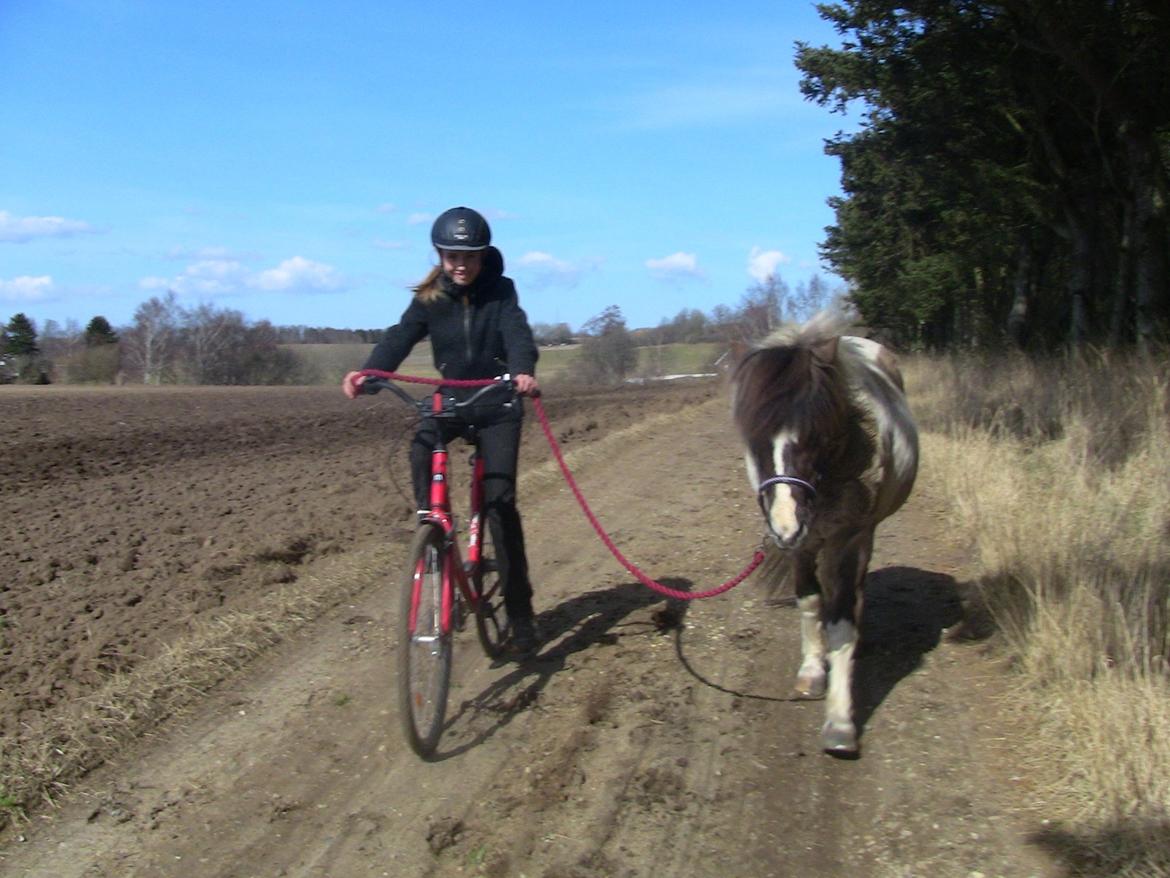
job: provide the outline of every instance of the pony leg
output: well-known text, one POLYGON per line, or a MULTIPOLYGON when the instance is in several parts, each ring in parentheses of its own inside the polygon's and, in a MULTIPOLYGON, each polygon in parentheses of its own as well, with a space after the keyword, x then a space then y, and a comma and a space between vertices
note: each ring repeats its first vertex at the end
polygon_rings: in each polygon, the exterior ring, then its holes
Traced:
POLYGON ((822 746, 826 752, 835 755, 856 755, 858 751, 858 735, 852 716, 852 675, 854 654, 857 641, 857 629, 851 621, 841 620, 827 626, 829 673, 829 684, 826 705, 826 719, 822 732, 822 746))
POLYGON ((811 560, 804 557, 798 557, 794 563, 795 588, 800 616, 800 624, 802 663, 798 672, 794 688, 796 696, 803 699, 818 699, 824 697, 826 686, 826 676, 824 630, 822 615, 822 598, 815 574, 815 568, 811 560))
POLYGON ((824 696, 826 687, 826 677, 824 631, 821 615, 822 600, 819 594, 799 598, 797 603, 801 614, 800 621, 802 661, 794 687, 796 696, 803 699, 818 699, 824 696))
POLYGON ((822 731, 822 746, 825 752, 836 756, 855 757, 859 752, 858 734, 853 718, 852 688, 854 656, 858 640, 858 627, 862 611, 865 576, 872 548, 872 532, 857 535, 840 553, 832 574, 837 590, 833 595, 830 621, 826 628, 828 646, 829 684, 826 705, 826 719, 822 731))

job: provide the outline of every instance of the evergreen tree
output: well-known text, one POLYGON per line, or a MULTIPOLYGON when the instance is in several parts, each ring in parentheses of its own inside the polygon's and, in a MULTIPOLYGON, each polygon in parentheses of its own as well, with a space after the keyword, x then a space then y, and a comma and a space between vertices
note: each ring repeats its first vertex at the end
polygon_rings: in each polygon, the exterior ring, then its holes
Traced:
POLYGON ((34 357, 40 351, 37 342, 37 334, 33 322, 23 313, 16 313, 7 324, 6 332, 5 351, 14 356, 34 357))
POLYGON ((860 131, 831 140, 826 150, 841 159, 843 198, 831 200, 837 217, 822 248, 827 261, 851 284, 851 300, 868 324, 884 328, 902 344, 982 344, 1008 338, 1039 345, 1086 341, 1149 344, 1170 314, 1170 228, 1167 181, 1170 92, 1170 11, 1161 0, 915 0, 849 0, 818 7, 846 38, 842 49, 799 47, 797 58, 805 96, 837 111, 858 102, 866 108, 860 131))
POLYGON ((99 315, 92 318, 84 331, 84 339, 86 347, 96 347, 109 344, 116 344, 119 340, 118 336, 105 317, 99 315))

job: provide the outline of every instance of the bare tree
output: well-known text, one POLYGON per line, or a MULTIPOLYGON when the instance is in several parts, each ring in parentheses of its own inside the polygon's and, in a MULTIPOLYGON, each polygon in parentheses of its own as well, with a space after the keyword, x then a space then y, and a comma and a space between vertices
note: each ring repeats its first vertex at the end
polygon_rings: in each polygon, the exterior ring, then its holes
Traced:
POLYGON ((739 312, 739 338, 744 341, 753 341, 763 338, 780 326, 790 308, 788 285, 777 274, 769 274, 764 280, 758 282, 748 289, 741 301, 739 312))
POLYGON ((794 320, 806 320, 829 305, 832 294, 825 281, 819 275, 815 274, 806 282, 801 282, 797 284, 795 292, 792 298, 791 315, 794 320))
POLYGON ((611 305, 584 325, 583 330, 586 336, 577 359, 581 379, 601 383, 620 383, 637 365, 638 355, 634 340, 627 328, 625 320, 618 305, 611 305))
POLYGON ((138 306, 134 315, 134 324, 124 335, 125 352, 128 363, 140 373, 144 384, 159 384, 172 378, 180 310, 175 293, 169 290, 164 298, 154 297, 138 306))
POLYGON ((212 305, 204 303, 195 308, 181 311, 182 322, 180 335, 181 351, 179 363, 181 370, 190 381, 197 384, 239 383, 233 380, 228 362, 233 359, 232 349, 241 342, 245 334, 245 321, 242 312, 227 310, 217 310, 212 305))

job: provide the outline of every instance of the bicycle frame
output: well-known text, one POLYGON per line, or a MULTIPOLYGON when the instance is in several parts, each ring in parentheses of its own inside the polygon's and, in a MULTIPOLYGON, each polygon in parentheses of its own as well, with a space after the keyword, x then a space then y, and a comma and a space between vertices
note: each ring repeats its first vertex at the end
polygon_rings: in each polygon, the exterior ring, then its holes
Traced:
MULTIPOLYGON (((431 456, 430 510, 425 521, 439 525, 443 529, 446 561, 443 566, 442 596, 440 611, 440 627, 442 636, 450 634, 454 624, 455 587, 459 590, 473 614, 477 610, 478 600, 469 582, 469 575, 481 562, 481 542, 483 537, 484 465, 477 447, 473 452, 468 521, 468 545, 466 566, 461 557, 454 516, 450 500, 449 471, 450 453, 440 432, 431 456)), ((409 630, 412 634, 416 630, 418 605, 417 593, 410 610, 409 630)), ((442 414, 442 394, 437 390, 432 396, 432 412, 442 414)))

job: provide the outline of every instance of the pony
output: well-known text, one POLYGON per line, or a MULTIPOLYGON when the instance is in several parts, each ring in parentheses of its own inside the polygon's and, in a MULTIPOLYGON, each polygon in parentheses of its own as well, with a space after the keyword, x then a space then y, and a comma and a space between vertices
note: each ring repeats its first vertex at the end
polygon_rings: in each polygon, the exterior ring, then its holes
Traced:
POLYGON ((794 687, 797 698, 827 700, 821 743, 826 754, 849 758, 859 757, 858 732, 853 718, 852 677, 863 599, 863 589, 877 525, 901 506, 912 491, 918 464, 918 437, 894 354, 876 341, 845 334, 850 322, 840 315, 823 311, 804 324, 784 326, 738 358, 731 374, 732 414, 744 446, 747 472, 772 540, 786 557, 800 614, 801 660, 794 687))

